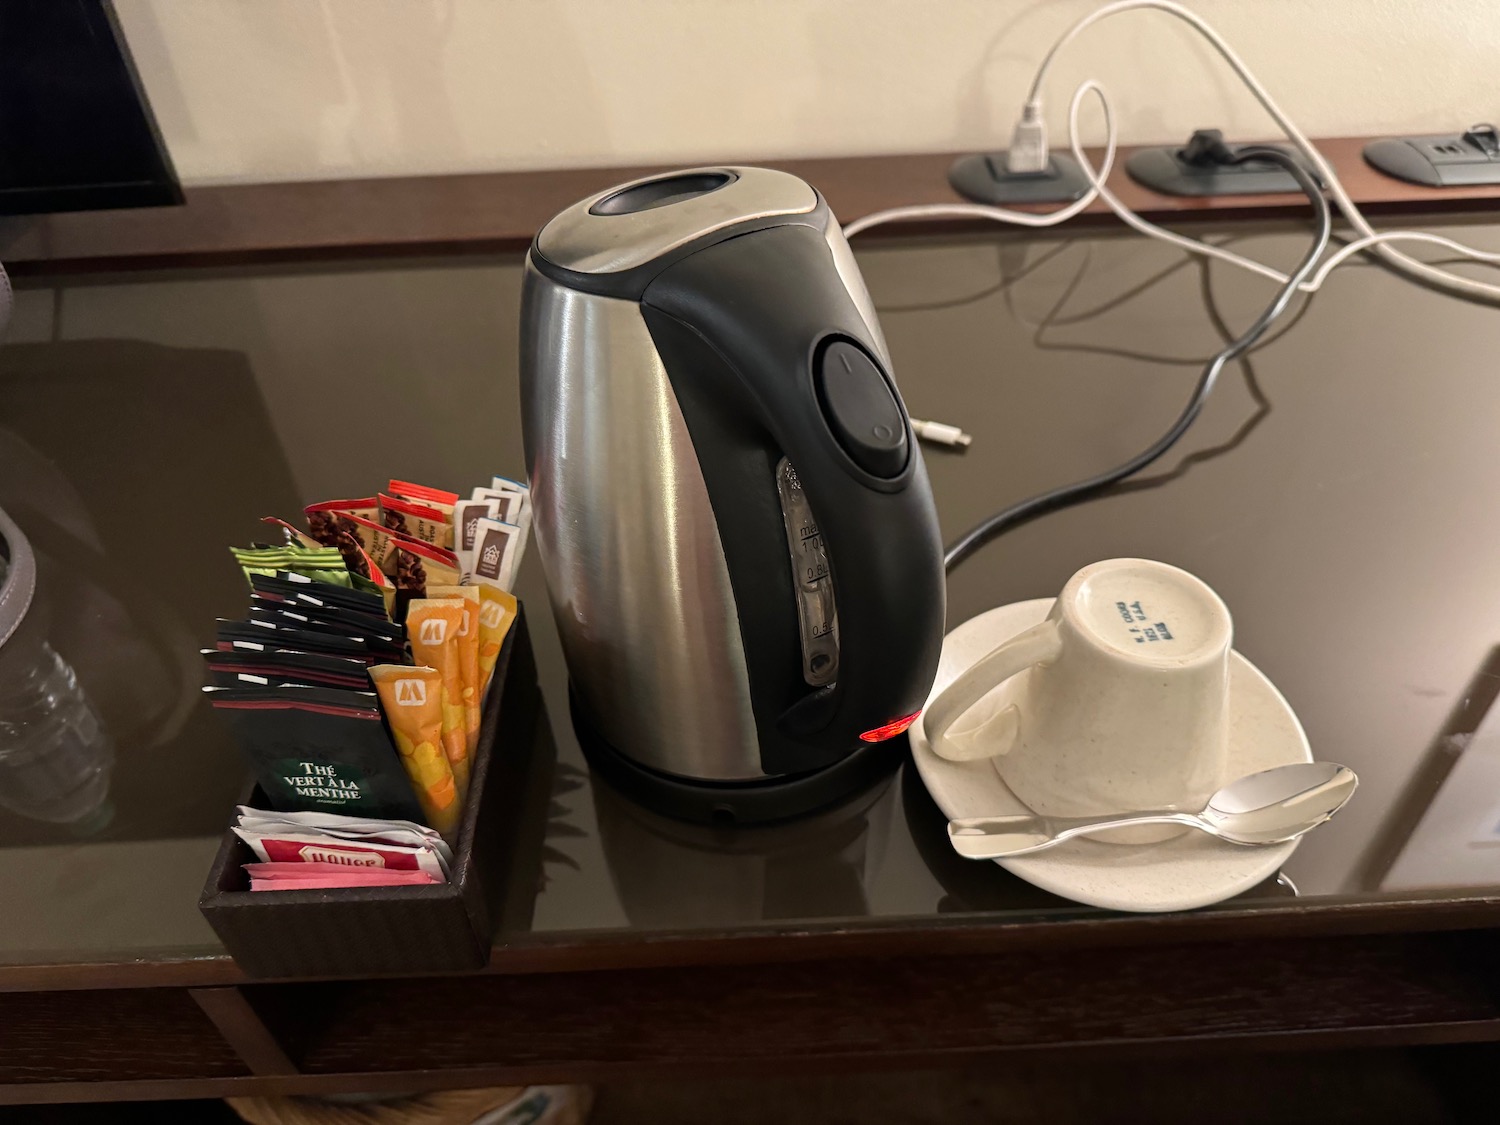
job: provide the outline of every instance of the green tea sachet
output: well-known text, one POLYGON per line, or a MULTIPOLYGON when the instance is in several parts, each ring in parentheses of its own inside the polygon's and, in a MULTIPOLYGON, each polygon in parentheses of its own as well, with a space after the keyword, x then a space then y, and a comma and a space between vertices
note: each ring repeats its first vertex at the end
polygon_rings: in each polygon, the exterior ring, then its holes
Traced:
POLYGON ((328 811, 357 816, 421 820, 421 810, 395 746, 388 737, 374 693, 298 686, 204 688, 212 706, 226 719, 274 809, 281 811, 328 811))
POLYGON ((342 555, 336 547, 305 547, 298 545, 287 544, 271 547, 231 548, 231 552, 246 575, 247 581, 255 574, 274 576, 281 571, 288 571, 327 584, 351 588, 353 584, 342 555))

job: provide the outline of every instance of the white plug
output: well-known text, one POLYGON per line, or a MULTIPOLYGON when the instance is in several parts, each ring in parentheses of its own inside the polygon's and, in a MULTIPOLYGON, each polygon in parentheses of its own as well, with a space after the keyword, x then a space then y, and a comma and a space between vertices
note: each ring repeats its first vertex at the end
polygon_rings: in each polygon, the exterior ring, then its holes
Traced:
POLYGON ((1040 100, 1032 99, 1025 104, 1021 117, 1016 125, 1007 157, 1007 171, 1013 174, 1035 174, 1047 171, 1050 163, 1046 124, 1042 118, 1040 100))
POLYGON ((940 445, 957 448, 968 448, 973 437, 957 426, 913 418, 910 420, 913 431, 919 439, 940 445))

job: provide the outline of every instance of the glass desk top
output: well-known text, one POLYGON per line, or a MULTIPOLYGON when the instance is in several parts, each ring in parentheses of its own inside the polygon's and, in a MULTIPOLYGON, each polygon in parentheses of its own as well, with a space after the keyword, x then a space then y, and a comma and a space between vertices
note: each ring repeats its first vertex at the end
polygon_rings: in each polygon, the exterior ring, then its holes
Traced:
MULTIPOLYGON (((114 747, 107 800, 74 824, 48 822, 36 798, 0 792, 0 964, 222 956, 195 904, 246 771, 227 734, 200 699, 200 658, 215 617, 241 613, 247 590, 225 547, 263 536, 259 516, 296 517, 305 502, 367 493, 390 476, 456 488, 523 471, 516 386, 519 259, 454 259, 23 280, 0 362, 0 500, 37 549, 45 637, 76 672, 114 747)), ((1500 445, 1500 310, 1454 300, 1362 263, 1340 271, 1227 377, 1179 449, 1108 497, 1019 527, 961 566, 950 579, 949 627, 995 604, 1054 594, 1074 570, 1101 557, 1146 556, 1180 565, 1215 586, 1235 615, 1236 646, 1277 684, 1299 714, 1317 756, 1354 766, 1363 783, 1350 808, 1303 842, 1282 875, 1215 911, 1295 896, 1300 903, 1421 897, 1445 886, 1478 897, 1500 888, 1500 744, 1480 724, 1500 684, 1500 445)), ((1154 438, 1176 414, 1206 358, 1259 311, 1270 291, 1261 279, 1122 233, 995 235, 880 243, 859 253, 912 415, 962 424, 975 438, 967 452, 925 451, 946 538, 1008 502, 1118 462, 1154 438)), ((547 827, 536 866, 513 873, 538 887, 525 917, 509 918, 497 941, 619 928, 685 930, 984 912, 1052 919, 1098 915, 947 850, 942 818, 909 765, 838 809, 780 827, 713 832, 645 813, 590 777, 567 719, 565 672, 537 559, 527 558, 521 578, 550 721, 535 750, 550 766, 547 827)), ((1266 261, 1293 263, 1304 235, 1289 226, 1214 227, 1266 261)), ((1463 238, 1500 250, 1500 225, 1464 225, 1463 238)))

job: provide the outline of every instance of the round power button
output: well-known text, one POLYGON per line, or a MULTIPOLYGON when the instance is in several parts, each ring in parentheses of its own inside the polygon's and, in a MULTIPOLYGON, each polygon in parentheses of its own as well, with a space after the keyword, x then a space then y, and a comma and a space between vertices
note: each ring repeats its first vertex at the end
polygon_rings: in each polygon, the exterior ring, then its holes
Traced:
POLYGON ((904 469, 908 458, 908 443, 902 410, 875 360, 854 344, 840 339, 824 348, 818 361, 817 384, 825 420, 838 443, 859 467, 872 475, 883 478, 897 477, 904 469))

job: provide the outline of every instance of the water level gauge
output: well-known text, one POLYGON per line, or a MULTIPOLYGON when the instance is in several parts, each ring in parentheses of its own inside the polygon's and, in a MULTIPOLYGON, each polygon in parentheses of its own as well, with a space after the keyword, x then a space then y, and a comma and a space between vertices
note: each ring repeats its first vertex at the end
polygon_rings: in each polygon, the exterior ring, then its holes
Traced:
POLYGON ((821 687, 835 681, 838 667, 838 635, 834 594, 828 558, 819 529, 794 468, 784 457, 777 466, 777 481, 795 582, 805 680, 809 685, 821 687))

